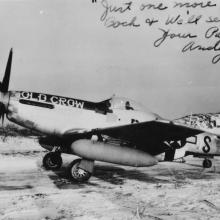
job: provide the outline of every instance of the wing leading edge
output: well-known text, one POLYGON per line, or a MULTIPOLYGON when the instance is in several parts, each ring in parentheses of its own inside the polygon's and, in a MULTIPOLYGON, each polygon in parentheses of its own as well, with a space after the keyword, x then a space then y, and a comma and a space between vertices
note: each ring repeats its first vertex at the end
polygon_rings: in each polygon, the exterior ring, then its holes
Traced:
POLYGON ((203 130, 198 129, 185 125, 166 120, 153 120, 155 121, 150 121, 132 124, 125 125, 106 128, 95 129, 91 132, 99 133, 100 134, 104 134, 114 138, 120 138, 124 140, 130 141, 134 141, 146 139, 152 139, 156 138, 162 141, 176 141, 181 140, 194 135, 204 132, 203 130))

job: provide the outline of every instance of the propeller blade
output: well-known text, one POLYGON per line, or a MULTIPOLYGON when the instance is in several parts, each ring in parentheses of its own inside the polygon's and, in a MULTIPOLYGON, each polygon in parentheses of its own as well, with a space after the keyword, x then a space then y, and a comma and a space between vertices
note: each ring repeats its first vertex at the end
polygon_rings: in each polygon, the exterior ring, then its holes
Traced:
POLYGON ((12 59, 13 53, 13 49, 11 48, 8 59, 6 68, 5 70, 5 74, 2 82, 0 87, 0 91, 4 93, 8 91, 10 77, 11 69, 12 59))

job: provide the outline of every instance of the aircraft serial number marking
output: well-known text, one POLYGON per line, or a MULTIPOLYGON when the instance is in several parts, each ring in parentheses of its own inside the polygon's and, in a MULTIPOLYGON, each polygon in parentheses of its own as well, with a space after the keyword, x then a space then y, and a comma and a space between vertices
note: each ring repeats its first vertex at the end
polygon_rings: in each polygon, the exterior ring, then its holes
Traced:
POLYGON ((20 91, 20 98, 24 99, 31 100, 48 103, 60 105, 71 106, 77 108, 81 108, 81 110, 84 106, 84 102, 74 99, 62 97, 51 95, 43 94, 39 93, 27 92, 22 91, 21 93, 20 91))

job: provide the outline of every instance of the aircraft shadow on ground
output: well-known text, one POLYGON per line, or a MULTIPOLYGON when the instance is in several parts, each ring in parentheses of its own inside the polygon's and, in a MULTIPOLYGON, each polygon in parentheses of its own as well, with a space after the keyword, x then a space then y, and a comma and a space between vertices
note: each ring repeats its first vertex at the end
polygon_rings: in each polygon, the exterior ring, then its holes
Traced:
POLYGON ((14 185, 0 185, 0 191, 5 191, 5 190, 9 191, 14 190, 20 190, 31 189, 34 187, 30 185, 24 185, 20 186, 14 185))
POLYGON ((68 175, 66 166, 62 167, 59 171, 53 171, 53 174, 50 174, 49 177, 58 188, 65 189, 70 189, 68 188, 74 189, 83 188, 89 185, 97 186, 101 185, 103 181, 114 185, 123 185, 128 180, 137 180, 142 182, 159 184, 170 183, 186 183, 191 180, 196 180, 215 179, 218 173, 214 173, 211 171, 206 171, 200 167, 192 168, 192 166, 181 168, 183 169, 170 168, 164 167, 150 168, 144 169, 146 170, 136 168, 134 169, 129 168, 129 169, 124 168, 113 165, 96 165, 95 170, 93 176, 99 180, 97 181, 93 181, 90 178, 90 182, 84 183, 76 183, 70 180, 68 175))
MULTIPOLYGON (((184 163, 176 161, 171 162, 173 163, 180 164, 184 164, 189 165, 193 167, 203 168, 202 167, 202 166, 198 164, 188 163, 190 162, 185 163, 187 162, 184 163)), ((161 161, 161 163, 162 163, 162 162, 161 161)))
POLYGON ((160 182, 163 183, 167 183, 170 181, 168 180, 163 179, 159 179, 156 177, 152 176, 152 175, 137 169, 128 169, 115 166, 105 165, 96 165, 94 175, 97 178, 103 181, 105 181, 115 185, 120 185, 124 184, 127 179, 132 180, 136 180, 144 182, 152 183, 156 183, 160 182))

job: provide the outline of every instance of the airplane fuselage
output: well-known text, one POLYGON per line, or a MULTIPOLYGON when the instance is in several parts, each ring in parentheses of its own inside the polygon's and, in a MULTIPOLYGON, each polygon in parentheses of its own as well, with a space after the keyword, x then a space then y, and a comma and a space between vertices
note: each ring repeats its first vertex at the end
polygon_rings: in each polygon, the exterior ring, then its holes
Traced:
POLYGON ((70 131, 79 131, 88 130, 96 128, 100 128, 116 126, 138 122, 155 120, 159 115, 147 111, 131 100, 123 98, 118 98, 114 97, 111 99, 96 103, 78 99, 33 92, 19 91, 10 91, 8 94, 8 107, 7 116, 8 120, 30 129, 36 130, 45 134, 53 134, 60 135, 70 131), (125 105, 129 104, 129 106, 125 105))

